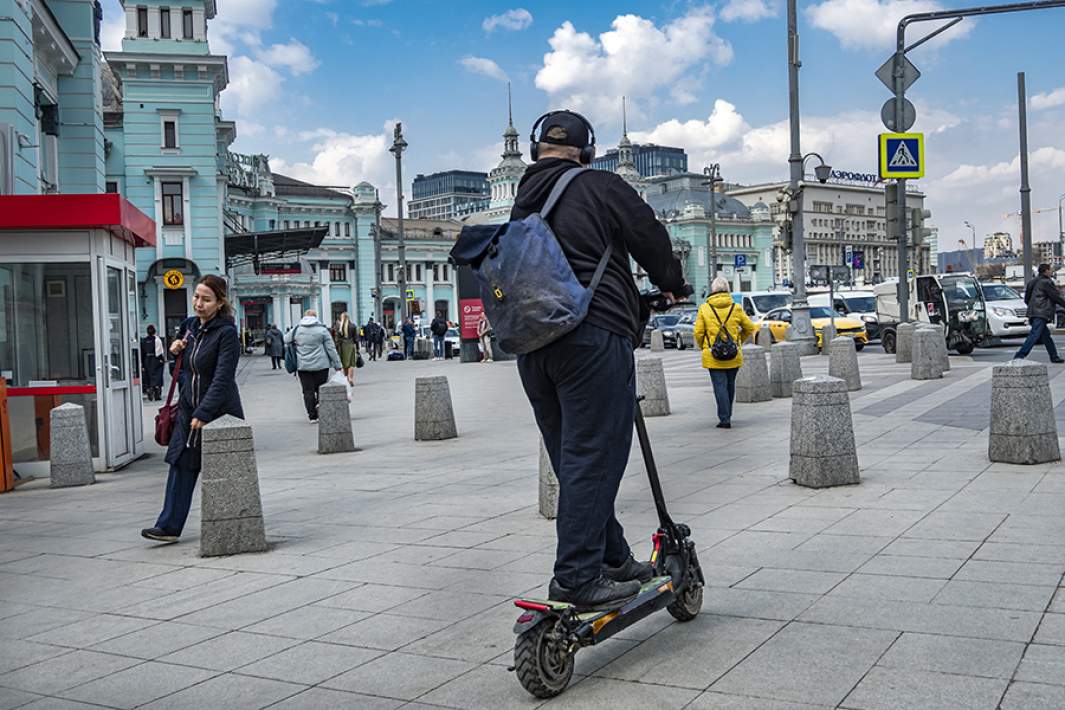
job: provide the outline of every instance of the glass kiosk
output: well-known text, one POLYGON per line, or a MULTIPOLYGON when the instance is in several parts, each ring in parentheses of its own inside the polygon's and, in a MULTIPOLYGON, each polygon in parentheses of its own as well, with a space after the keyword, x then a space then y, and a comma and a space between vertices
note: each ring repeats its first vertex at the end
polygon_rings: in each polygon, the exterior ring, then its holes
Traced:
POLYGON ((143 411, 141 395, 135 248, 155 245, 156 224, 118 194, 91 195, 0 195, 0 375, 6 380, 13 466, 22 475, 47 476, 50 453, 50 409, 70 401, 84 406, 95 468, 100 471, 117 469, 143 454, 143 411))

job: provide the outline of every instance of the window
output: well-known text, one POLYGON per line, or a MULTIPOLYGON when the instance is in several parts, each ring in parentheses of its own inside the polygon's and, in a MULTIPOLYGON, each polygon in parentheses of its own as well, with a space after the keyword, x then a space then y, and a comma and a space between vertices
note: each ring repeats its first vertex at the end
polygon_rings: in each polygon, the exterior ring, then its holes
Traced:
POLYGON ((346 237, 351 237, 350 223, 345 222, 344 225, 344 236, 346 237))
POLYGON ((163 219, 164 225, 179 226, 184 224, 183 215, 183 184, 180 182, 162 182, 161 189, 163 205, 163 219))
POLYGON ((137 7, 137 37, 148 37, 148 11, 147 7, 137 7))
POLYGON ((166 149, 178 149, 177 125, 177 121, 173 119, 164 119, 163 124, 163 143, 162 147, 166 149))
POLYGON ((105 192, 115 194, 119 193, 117 181, 107 181, 105 184, 105 192))
POLYGON ((422 282, 422 271, 423 267, 422 264, 414 264, 413 267, 413 272, 414 276, 413 280, 416 284, 422 282))
POLYGON ((334 222, 333 225, 333 236, 336 237, 340 237, 340 223, 338 222, 334 222))
POLYGON ((385 282, 395 282, 395 264, 382 264, 382 280, 385 282))
POLYGON ((347 269, 346 264, 340 263, 342 264, 329 264, 329 271, 330 281, 334 283, 345 282, 347 281, 347 269))
POLYGON ((286 230, 290 228, 289 226, 290 224, 289 220, 284 220, 283 223, 283 228, 286 229, 286 230))
POLYGON ((160 9, 160 36, 167 39, 171 38, 171 24, 170 9, 165 7, 160 9))
POLYGON ((187 40, 193 39, 193 13, 191 9, 182 9, 183 34, 183 38, 187 40))
POLYGON ((276 220, 271 218, 268 222, 269 227, 267 227, 271 230, 275 230, 276 228, 276 220))
POLYGON ((304 225, 305 228, 310 228, 311 224, 310 225, 310 221, 304 221, 303 225, 304 225))

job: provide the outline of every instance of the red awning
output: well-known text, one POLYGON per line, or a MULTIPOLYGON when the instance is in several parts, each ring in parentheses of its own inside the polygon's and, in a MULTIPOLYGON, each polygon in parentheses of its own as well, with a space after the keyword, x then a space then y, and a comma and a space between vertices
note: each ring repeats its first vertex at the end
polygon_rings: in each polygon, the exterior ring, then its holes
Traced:
POLYGON ((8 195, 0 196, 0 231, 29 230, 47 230, 106 229, 116 236, 138 247, 154 246, 156 242, 156 226, 154 221, 117 193, 100 194, 70 194, 8 195))

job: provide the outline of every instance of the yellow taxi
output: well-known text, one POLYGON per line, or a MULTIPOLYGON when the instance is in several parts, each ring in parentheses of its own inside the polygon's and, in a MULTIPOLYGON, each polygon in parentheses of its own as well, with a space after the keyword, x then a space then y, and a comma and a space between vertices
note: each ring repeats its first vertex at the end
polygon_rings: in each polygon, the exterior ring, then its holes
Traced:
MULTIPOLYGON (((868 341, 868 334, 863 322, 859 319, 835 314, 835 326, 837 335, 850 337, 854 338, 856 350, 861 351, 868 341)), ((768 324, 774 343, 785 340, 785 331, 791 325, 792 317, 790 306, 771 310, 761 321, 755 321, 755 325, 760 327, 762 323, 768 324)), ((815 331, 818 347, 822 347, 822 336, 823 328, 830 323, 833 315, 829 308, 815 306, 810 308, 811 321, 815 331)))

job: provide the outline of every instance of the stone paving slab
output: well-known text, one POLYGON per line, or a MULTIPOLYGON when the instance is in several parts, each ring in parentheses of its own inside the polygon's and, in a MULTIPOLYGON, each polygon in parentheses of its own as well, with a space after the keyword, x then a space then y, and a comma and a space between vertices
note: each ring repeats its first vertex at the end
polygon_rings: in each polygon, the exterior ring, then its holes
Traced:
MULTIPOLYGON (((1065 590, 1065 465, 1023 466, 988 464, 984 396, 996 350, 956 360, 942 382, 921 384, 874 346, 859 355, 865 389, 850 394, 863 483, 844 489, 807 492, 787 482, 789 400, 736 405, 733 430, 714 430, 713 398, 696 352, 661 352, 673 415, 647 422, 672 512, 693 528, 708 579, 702 615, 685 625, 661 613, 578 655, 574 685, 561 697, 543 704, 525 693, 506 668, 511 662, 514 595, 544 594, 555 547, 554 526, 536 512, 538 436, 512 362, 474 368, 451 362, 372 363, 360 372, 352 412, 364 451, 322 459, 314 454, 317 431, 301 419, 297 384, 252 357, 243 360, 238 378, 253 427, 270 552, 206 560, 198 557, 198 491, 185 539, 175 546, 151 546, 136 535, 158 512, 165 473, 160 450, 87 488, 49 490, 46 481, 31 482, 0 501, 0 707, 468 708, 581 707, 795 710, 805 708, 1065 707, 1065 590), (462 438, 443 442, 396 441, 414 420, 408 393, 415 376, 447 375, 462 438)), ((656 518, 637 449, 617 499, 621 520, 637 553, 645 556, 656 518)), ((1059 410, 1065 400, 1065 381, 1055 367, 1050 385, 1059 410)), ((804 373, 825 374, 825 358, 804 358, 804 373)))

